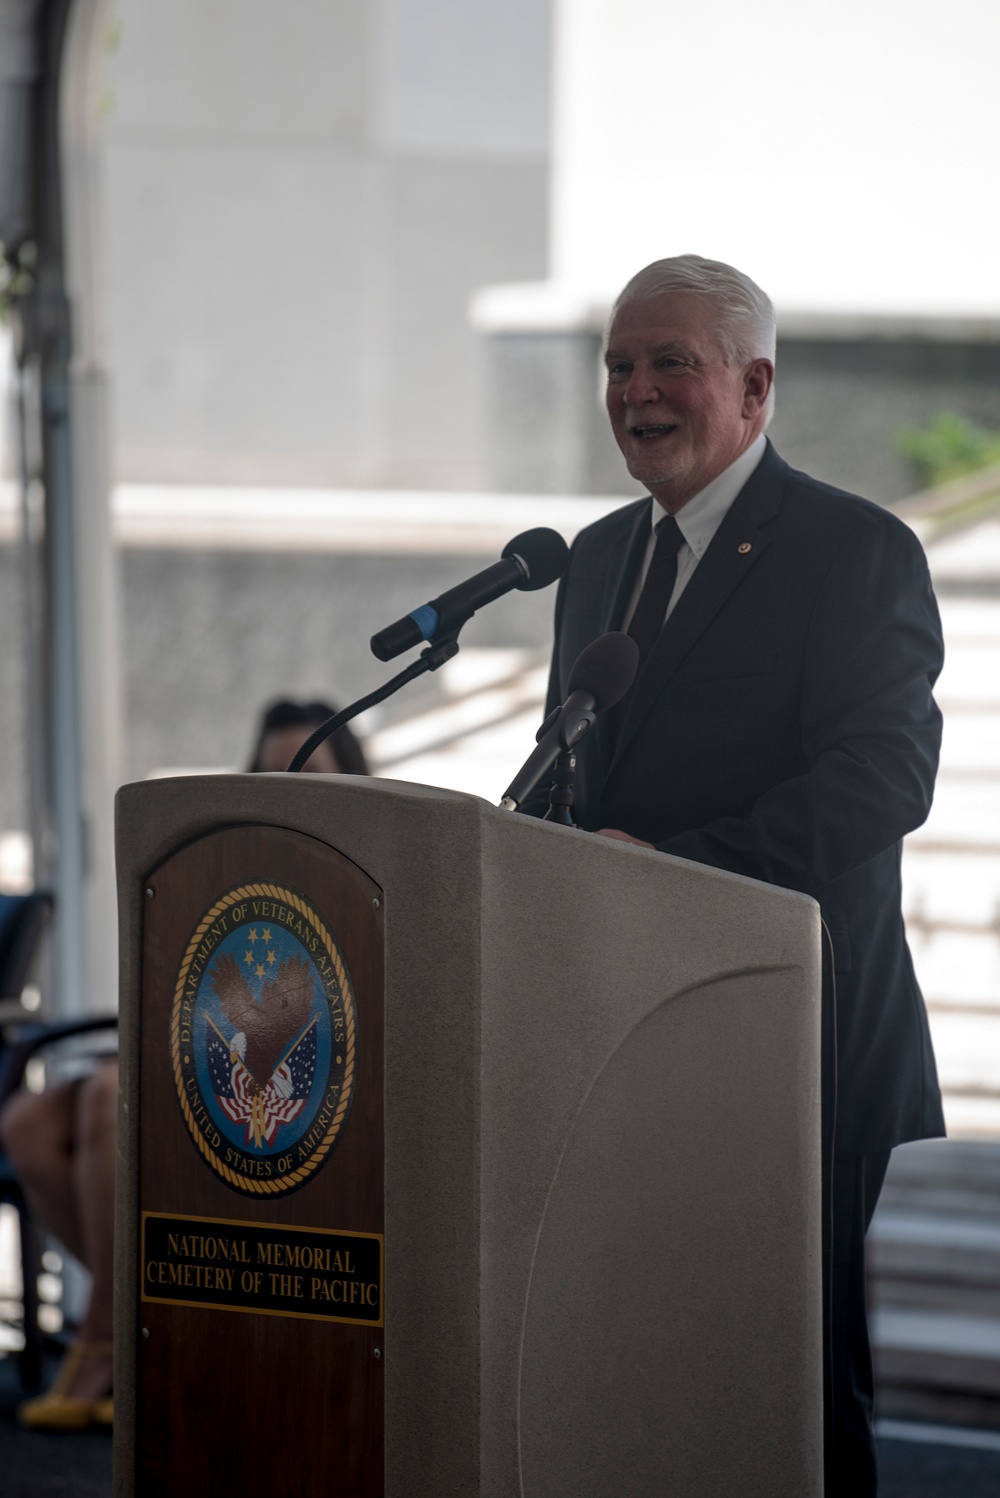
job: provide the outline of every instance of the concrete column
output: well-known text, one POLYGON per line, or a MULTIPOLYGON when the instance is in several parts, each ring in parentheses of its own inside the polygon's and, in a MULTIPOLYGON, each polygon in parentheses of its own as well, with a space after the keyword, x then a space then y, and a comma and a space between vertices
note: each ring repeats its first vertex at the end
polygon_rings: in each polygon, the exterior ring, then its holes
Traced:
POLYGON ((70 314, 70 358, 66 413, 70 424, 70 512, 62 517, 65 530, 58 543, 65 597, 49 599, 64 623, 53 631, 53 679, 65 699, 57 716, 70 726, 66 736, 53 732, 51 749, 57 797, 58 894, 67 919, 60 924, 56 953, 58 1002, 64 1014, 115 1009, 117 988, 117 936, 113 833, 113 797, 120 779, 121 714, 116 569, 110 522, 108 381, 104 361, 102 250, 100 234, 99 131, 100 76, 109 7, 105 0, 75 0, 69 18, 61 76, 60 137, 66 287, 70 314))

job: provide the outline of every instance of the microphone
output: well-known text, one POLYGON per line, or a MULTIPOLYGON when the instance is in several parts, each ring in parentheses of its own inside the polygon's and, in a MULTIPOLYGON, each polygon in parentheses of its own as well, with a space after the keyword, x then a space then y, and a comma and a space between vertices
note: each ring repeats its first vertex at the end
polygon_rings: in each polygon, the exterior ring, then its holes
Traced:
POLYGON ((458 630, 477 610, 514 589, 532 591, 546 587, 563 575, 570 551, 561 535, 550 528, 541 527, 519 534, 503 548, 502 559, 399 620, 373 636, 370 643, 373 654, 381 661, 387 661, 418 644, 458 630))
POLYGON ((505 809, 516 811, 558 756, 571 750, 591 727, 596 717, 619 702, 630 689, 638 669, 639 649, 629 634, 609 632, 591 643, 579 654, 570 674, 567 699, 549 715, 539 730, 537 746, 508 788, 500 804, 505 809))

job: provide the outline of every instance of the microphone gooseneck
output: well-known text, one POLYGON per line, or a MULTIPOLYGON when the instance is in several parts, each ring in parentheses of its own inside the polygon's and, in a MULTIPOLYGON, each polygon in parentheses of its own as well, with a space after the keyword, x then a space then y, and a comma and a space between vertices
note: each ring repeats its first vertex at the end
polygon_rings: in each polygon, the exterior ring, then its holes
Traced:
POLYGON ((505 547, 500 561, 375 635, 370 642, 373 653, 383 662, 426 640, 427 644, 419 657, 391 680, 322 723, 301 746, 287 768, 292 774, 301 771, 313 752, 330 734, 365 710, 381 702, 424 673, 437 670, 459 651, 458 633, 476 610, 514 588, 529 591, 545 587, 559 578, 568 564, 569 550, 563 538, 551 528, 537 528, 514 537, 505 547))
POLYGON ((477 610, 512 590, 532 591, 546 587, 561 577, 567 565, 569 550, 562 536, 551 528, 541 527, 517 535, 503 549, 501 560, 408 614, 371 638, 371 650, 378 659, 387 661, 424 641, 433 642, 457 632, 477 610))

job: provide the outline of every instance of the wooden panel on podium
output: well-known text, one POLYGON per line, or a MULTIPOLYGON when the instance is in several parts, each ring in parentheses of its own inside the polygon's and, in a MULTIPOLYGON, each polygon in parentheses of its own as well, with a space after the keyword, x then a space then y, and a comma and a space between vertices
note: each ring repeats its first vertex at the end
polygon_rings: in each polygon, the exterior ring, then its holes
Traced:
POLYGON ((135 1491, 147 1498, 185 1494, 343 1492, 370 1498, 383 1492, 383 914, 380 888, 353 863, 317 839, 285 829, 232 827, 200 838, 169 857, 146 881, 142 944, 138 1230, 142 1284, 137 1330, 135 1491))

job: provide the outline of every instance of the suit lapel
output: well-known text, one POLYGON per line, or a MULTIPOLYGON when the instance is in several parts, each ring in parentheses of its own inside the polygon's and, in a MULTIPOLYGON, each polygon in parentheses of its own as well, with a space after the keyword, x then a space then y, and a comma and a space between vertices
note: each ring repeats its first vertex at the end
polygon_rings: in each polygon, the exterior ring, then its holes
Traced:
POLYGON ((779 513, 788 468, 769 442, 764 456, 729 510, 650 653, 633 688, 610 767, 612 774, 650 709, 693 646, 766 550, 770 539, 761 527, 779 513))
POLYGON ((648 542, 651 528, 650 514, 651 500, 646 498, 624 508, 620 513, 621 528, 608 538, 607 544, 610 564, 607 570, 596 638, 610 630, 618 628, 628 602, 642 555, 648 542))
MULTIPOLYGON (((635 583, 635 579, 651 533, 651 499, 647 498, 621 512, 622 527, 617 536, 608 539, 609 554, 620 559, 608 567, 597 635, 620 628, 635 583)), ((601 781, 605 777, 611 764, 614 750, 614 727, 619 718, 612 710, 599 716, 590 737, 590 751, 599 759, 601 781)), ((582 748, 583 754, 587 753, 586 743, 582 748)))

